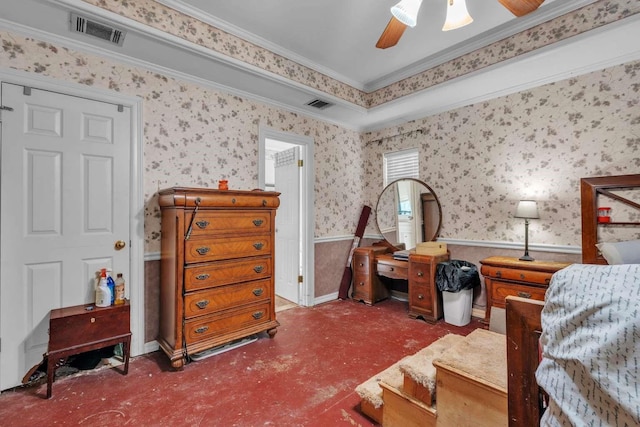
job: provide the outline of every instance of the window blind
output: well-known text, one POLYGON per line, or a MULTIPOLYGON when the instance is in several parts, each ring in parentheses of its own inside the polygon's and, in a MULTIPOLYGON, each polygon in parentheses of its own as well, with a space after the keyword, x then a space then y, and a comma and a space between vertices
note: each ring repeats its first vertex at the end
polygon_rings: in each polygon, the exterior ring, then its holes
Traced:
POLYGON ((383 157, 384 181, 385 188, 390 183, 401 178, 419 178, 419 166, 418 149, 411 149, 397 152, 385 153, 383 157))

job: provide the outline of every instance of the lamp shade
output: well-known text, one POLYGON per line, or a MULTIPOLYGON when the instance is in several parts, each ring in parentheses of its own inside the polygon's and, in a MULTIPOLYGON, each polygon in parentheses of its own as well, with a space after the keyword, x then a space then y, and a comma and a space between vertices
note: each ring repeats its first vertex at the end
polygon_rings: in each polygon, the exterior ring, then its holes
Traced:
POLYGON ((401 22, 406 25, 410 27, 415 27, 417 22, 417 18, 418 12, 422 2, 422 0, 402 0, 391 8, 391 12, 394 17, 401 22))
POLYGON ((516 209, 515 218, 535 219, 539 218, 539 215, 536 201, 528 200, 521 200, 518 204, 516 209))
POLYGON ((447 0, 447 10, 446 19, 442 31, 447 31, 459 28, 469 24, 473 22, 473 18, 469 14, 467 9, 465 0, 447 0))

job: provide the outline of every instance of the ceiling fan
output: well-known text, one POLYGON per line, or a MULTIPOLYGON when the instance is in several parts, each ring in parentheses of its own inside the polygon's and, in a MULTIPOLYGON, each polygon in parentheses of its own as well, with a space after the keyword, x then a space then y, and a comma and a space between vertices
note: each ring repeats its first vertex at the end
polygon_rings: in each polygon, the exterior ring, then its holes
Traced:
MULTIPOLYGON (((420 7, 423 0, 402 0, 391 8, 392 16, 375 46, 378 48, 385 49, 396 45, 407 27, 414 27, 417 22, 417 15, 420 7)), ((465 0, 447 0, 447 16, 442 30, 447 31, 459 28, 473 22, 473 18, 469 14, 467 10, 465 0)), ((517 17, 523 16, 537 9, 545 0, 498 0, 501 4, 517 17)))

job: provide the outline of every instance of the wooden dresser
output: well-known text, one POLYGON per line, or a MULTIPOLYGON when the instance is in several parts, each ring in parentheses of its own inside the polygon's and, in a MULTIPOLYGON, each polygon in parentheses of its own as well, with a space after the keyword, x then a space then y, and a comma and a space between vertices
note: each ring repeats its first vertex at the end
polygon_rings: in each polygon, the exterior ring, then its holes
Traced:
POLYGON ((505 308, 505 297, 510 296, 515 296, 543 301, 552 276, 557 271, 570 265, 570 263, 565 263, 549 261, 522 261, 517 258, 495 256, 481 260, 481 272, 484 278, 487 296, 487 308, 485 314, 485 322, 489 324, 492 307, 505 308))
POLYGON ((175 187, 158 192, 162 216, 160 318, 160 346, 170 359, 174 368, 181 369, 189 356, 232 341, 265 331, 273 338, 276 330, 274 276, 275 216, 279 201, 277 192, 224 190, 175 187))

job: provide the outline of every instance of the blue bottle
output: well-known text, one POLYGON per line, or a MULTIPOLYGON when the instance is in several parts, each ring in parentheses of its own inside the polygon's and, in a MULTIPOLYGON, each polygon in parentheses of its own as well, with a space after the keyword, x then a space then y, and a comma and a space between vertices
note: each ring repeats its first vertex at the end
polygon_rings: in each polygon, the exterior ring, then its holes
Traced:
POLYGON ((111 270, 107 269, 107 285, 109 289, 111 294, 111 298, 110 305, 113 305, 115 300, 115 282, 111 276, 111 270))

